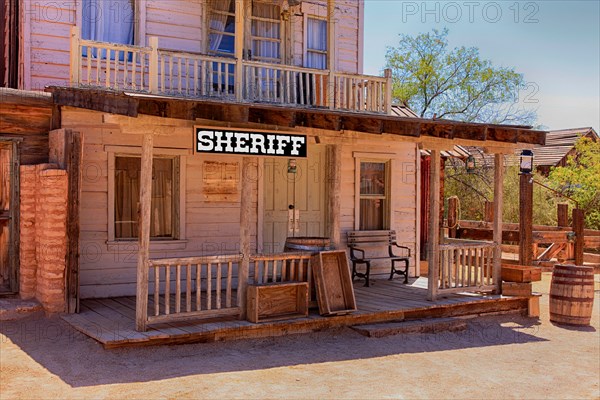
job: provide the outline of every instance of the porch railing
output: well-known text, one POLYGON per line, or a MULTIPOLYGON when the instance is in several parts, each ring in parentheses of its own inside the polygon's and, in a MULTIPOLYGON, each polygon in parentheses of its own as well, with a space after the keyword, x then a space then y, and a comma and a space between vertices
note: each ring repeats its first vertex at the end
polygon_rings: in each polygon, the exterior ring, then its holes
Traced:
POLYGON ((494 243, 457 240, 453 240, 439 245, 439 263, 437 273, 438 284, 437 295, 460 292, 479 291, 492 290, 496 289, 497 277, 494 276, 494 252, 496 247, 494 243))
POLYGON ((391 75, 388 69, 384 77, 348 74, 279 64, 274 64, 211 56, 195 53, 158 49, 158 37, 149 37, 149 47, 114 44, 81 39, 79 29, 74 26, 71 31, 70 80, 72 86, 132 91, 189 98, 214 97, 237 101, 260 102, 306 107, 316 107, 357 112, 391 113, 391 75))
POLYGON ((308 282, 310 288, 313 282, 309 253, 283 253, 277 254, 251 256, 248 276, 242 277, 238 275, 243 258, 242 254, 234 255, 193 257, 148 260, 148 307, 139 311, 145 314, 140 317, 148 324, 165 323, 186 320, 200 321, 226 316, 241 317, 244 292, 238 290, 241 282, 262 283, 297 281, 308 282))
POLYGON ((239 265, 242 260, 242 255, 196 257, 165 259, 149 260, 148 265, 150 270, 148 276, 148 307, 151 311, 149 315, 143 316, 148 324, 183 320, 212 318, 231 315, 240 315, 239 299, 235 290, 237 286, 237 273, 239 265))

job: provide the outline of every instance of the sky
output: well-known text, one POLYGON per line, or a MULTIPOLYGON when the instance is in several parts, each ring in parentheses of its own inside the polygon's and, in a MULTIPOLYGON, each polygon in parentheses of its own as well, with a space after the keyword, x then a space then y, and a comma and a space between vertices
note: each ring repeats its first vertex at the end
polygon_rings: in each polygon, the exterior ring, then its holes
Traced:
POLYGON ((384 67, 386 48, 397 45, 400 33, 414 35, 434 29, 449 28, 449 47, 472 46, 479 48, 481 57, 491 60, 495 66, 514 67, 517 72, 523 73, 528 86, 520 92, 519 100, 524 106, 537 110, 538 118, 537 123, 551 130, 592 126, 599 133, 600 123, 600 0, 578 1, 478 1, 474 0, 456 1, 365 0, 365 22, 364 73, 379 75, 384 67))

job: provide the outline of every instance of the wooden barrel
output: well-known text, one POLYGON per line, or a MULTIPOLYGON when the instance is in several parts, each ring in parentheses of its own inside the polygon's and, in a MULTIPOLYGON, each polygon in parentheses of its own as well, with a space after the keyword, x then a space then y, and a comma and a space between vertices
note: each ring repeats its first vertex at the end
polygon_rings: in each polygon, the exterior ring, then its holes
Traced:
POLYGON ((320 251, 325 251, 334 249, 330 239, 323 237, 288 237, 285 243, 284 252, 309 252, 316 253, 320 251))
POLYGON ((589 325, 591 319, 594 297, 594 269, 591 267, 587 267, 571 265, 555 265, 552 278, 550 292, 550 320, 559 324, 576 325, 589 325))

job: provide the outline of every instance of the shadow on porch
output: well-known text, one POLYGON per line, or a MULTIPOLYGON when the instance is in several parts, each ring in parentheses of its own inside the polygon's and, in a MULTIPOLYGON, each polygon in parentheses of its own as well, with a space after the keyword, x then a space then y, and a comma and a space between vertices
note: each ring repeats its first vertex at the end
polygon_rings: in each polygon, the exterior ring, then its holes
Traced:
POLYGON ((370 287, 364 287, 361 282, 355 282, 355 293, 358 311, 349 314, 326 317, 319 316, 317 310, 311 310, 308 317, 261 323, 256 324, 231 318, 222 318, 200 323, 186 322, 172 322, 149 325, 147 332, 136 332, 135 327, 135 317, 136 305, 134 297, 125 297, 82 300, 80 313, 67 315, 61 317, 76 329, 98 341, 106 348, 140 346, 158 344, 188 343, 271 337, 372 323, 442 317, 461 316, 476 316, 489 313, 514 312, 525 312, 527 308, 527 298, 468 293, 450 294, 434 302, 427 301, 427 278, 411 279, 410 284, 404 285, 400 281, 374 280, 370 287))

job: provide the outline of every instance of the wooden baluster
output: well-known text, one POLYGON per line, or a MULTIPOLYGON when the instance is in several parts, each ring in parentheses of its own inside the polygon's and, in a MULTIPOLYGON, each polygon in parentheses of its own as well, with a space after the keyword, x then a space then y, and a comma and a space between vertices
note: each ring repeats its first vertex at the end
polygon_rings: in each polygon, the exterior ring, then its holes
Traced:
POLYGON ((175 312, 180 314, 181 310, 181 265, 177 263, 176 268, 176 289, 175 308, 175 312))
MULTIPOLYGON (((311 266, 310 259, 306 259, 306 282, 308 282, 308 286, 310 289, 313 285, 312 267, 311 266)), ((310 292, 309 295, 310 297, 310 292)))
POLYGON ((193 93, 194 97, 196 97, 198 92, 198 80, 199 82, 198 75, 198 59, 194 59, 193 70, 192 75, 193 93))
POLYGON ((466 269, 465 271, 466 259, 466 251, 464 248, 460 248, 460 256, 461 262, 460 260, 461 280, 461 287, 464 287, 465 285, 466 269))
POLYGON ((222 267, 220 262, 217 263, 216 278, 216 309, 221 309, 221 289, 222 281, 221 283, 222 275, 222 267))
POLYGON ((445 285, 446 272, 445 261, 445 250, 441 250, 440 253, 440 265, 436 266, 440 271, 439 278, 440 276, 439 288, 443 289, 443 288, 447 287, 445 285))
POLYGON ((207 267, 207 310, 211 310, 212 308, 212 264, 208 262, 207 267))
POLYGON ((298 102, 297 85, 297 73, 295 72, 292 73, 291 85, 292 99, 290 103, 295 104, 298 102))
POLYGON ((460 283, 460 249, 456 248, 453 250, 454 258, 454 287, 459 287, 460 283))
POLYGON ((86 56, 87 80, 86 83, 90 85, 91 79, 92 62, 91 55, 91 50, 88 45, 88 48, 86 56))
POLYGON ((160 274, 159 265, 155 265, 154 268, 155 281, 154 300, 154 313, 157 317, 160 313, 159 299, 160 293, 160 274))
POLYGON ((192 286, 192 275, 191 264, 187 263, 186 276, 186 311, 191 313, 192 309, 192 302, 191 298, 192 286))
POLYGON ((232 280, 233 268, 233 264, 230 260, 227 265, 227 277, 226 298, 226 308, 230 308, 232 304, 232 280))
POLYGON ((189 66, 189 58, 186 57, 185 60, 185 83, 186 95, 188 95, 189 97, 190 91, 190 85, 189 66))
POLYGON ((196 264, 196 311, 200 311, 201 309, 201 295, 202 291, 201 286, 201 279, 202 265, 203 264, 200 263, 196 264))
POLYGON ((224 91, 228 96, 229 92, 229 79, 230 81, 229 72, 229 64, 225 63, 224 64, 225 73, 224 86, 224 91))
POLYGON ((165 267, 166 267, 165 274, 165 315, 169 315, 170 313, 170 265, 166 264, 165 267))
MULTIPOLYGON (((95 85, 99 87, 101 80, 100 78, 102 70, 101 60, 102 58, 101 56, 100 49, 96 47, 93 48, 96 50, 96 80, 95 85)), ((93 51, 92 48, 88 46, 89 51, 93 51)))
POLYGON ((299 100, 301 105, 305 105, 306 104, 305 97, 306 94, 304 88, 304 84, 303 73, 299 73, 298 77, 299 89, 299 100))

